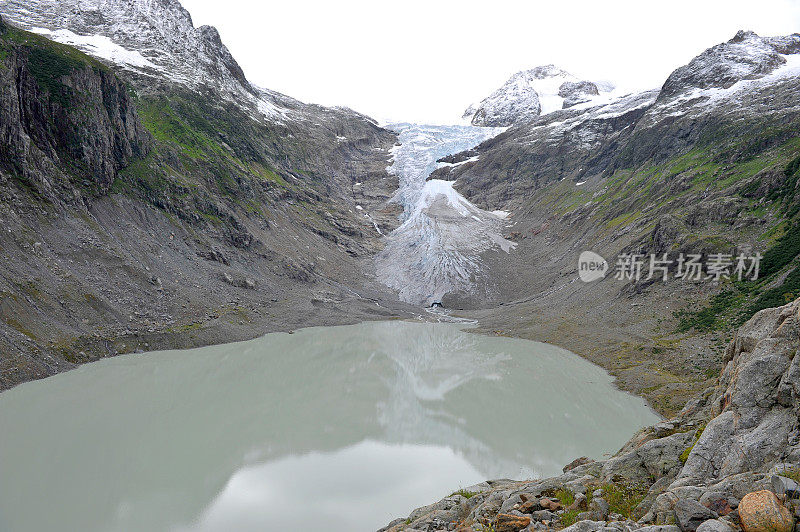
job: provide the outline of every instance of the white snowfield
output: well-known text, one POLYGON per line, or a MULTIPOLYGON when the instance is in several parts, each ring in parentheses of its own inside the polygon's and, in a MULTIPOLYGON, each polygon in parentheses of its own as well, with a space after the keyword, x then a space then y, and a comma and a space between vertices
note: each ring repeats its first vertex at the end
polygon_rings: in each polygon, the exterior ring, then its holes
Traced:
POLYGON ((481 142, 502 132, 505 128, 483 128, 471 126, 431 126, 408 124, 389 126, 398 131, 401 144, 393 149, 394 163, 387 169, 399 177, 400 187, 393 200, 403 206, 402 225, 387 236, 385 249, 379 253, 375 260, 379 278, 388 286, 398 291, 402 301, 429 306, 441 302, 445 294, 453 292, 471 293, 491 291, 491 284, 484 274, 480 253, 493 248, 509 251, 516 245, 502 237, 502 232, 508 213, 500 211, 494 213, 479 209, 455 190, 452 182, 440 180, 426 180, 432 171, 438 167, 437 159, 472 148, 481 142))

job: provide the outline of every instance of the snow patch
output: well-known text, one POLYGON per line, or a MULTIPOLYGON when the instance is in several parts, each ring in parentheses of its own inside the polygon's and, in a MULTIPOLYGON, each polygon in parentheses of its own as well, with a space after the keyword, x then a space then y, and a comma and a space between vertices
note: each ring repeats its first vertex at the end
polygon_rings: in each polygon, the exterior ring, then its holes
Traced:
POLYGON ((439 167, 457 167, 465 164, 474 162, 478 161, 480 157, 476 155, 468 158, 462 161, 454 163, 445 162, 439 163, 439 167))
POLYGON ((125 65, 139 69, 146 68, 157 70, 162 70, 137 51, 128 50, 115 43, 109 38, 103 35, 79 35, 67 29, 61 29, 54 31, 40 27, 32 27, 30 31, 44 36, 54 41, 76 47, 90 55, 117 64, 125 65))

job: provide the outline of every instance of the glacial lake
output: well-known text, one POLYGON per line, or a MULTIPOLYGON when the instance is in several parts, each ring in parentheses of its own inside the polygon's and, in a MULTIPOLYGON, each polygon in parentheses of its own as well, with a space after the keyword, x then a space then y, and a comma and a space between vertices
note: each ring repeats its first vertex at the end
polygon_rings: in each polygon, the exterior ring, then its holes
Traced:
POLYGON ((59 530, 102 531, 277 531, 320 529, 336 532, 372 531, 422 505, 432 503, 458 489, 491 478, 532 478, 557 474, 563 465, 582 455, 598 458, 617 449, 639 428, 659 421, 643 400, 617 390, 604 370, 561 348, 529 341, 472 334, 457 324, 392 321, 299 330, 293 334, 275 333, 251 341, 189 350, 152 352, 103 360, 57 376, 19 386, 0 394, 0 529, 18 532, 59 530))

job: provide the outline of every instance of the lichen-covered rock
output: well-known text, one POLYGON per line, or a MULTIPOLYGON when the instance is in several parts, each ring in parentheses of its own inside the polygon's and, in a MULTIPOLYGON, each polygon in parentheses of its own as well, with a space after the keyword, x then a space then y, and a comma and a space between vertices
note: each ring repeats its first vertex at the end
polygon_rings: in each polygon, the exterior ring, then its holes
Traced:
POLYGON ((564 528, 562 532, 596 532, 603 529, 606 525, 606 521, 581 520, 568 527, 564 528))
POLYGON ((494 522, 494 530, 497 532, 517 532, 527 527, 531 522, 531 518, 509 514, 498 514, 494 522))
POLYGON ((571 462, 563 467, 562 471, 565 473, 578 467, 584 465, 594 462, 595 461, 587 457, 583 456, 576 459, 571 462))
POLYGON ((781 505, 774 493, 767 490, 747 494, 741 501, 738 510, 742 526, 745 532, 791 532, 794 525, 793 517, 790 511, 781 505))
POLYGON ((606 520, 609 516, 610 506, 608 502, 601 497, 594 497, 589 504, 589 510, 592 514, 594 518, 600 521, 606 520))
POLYGON ((629 452, 610 459, 603 464, 602 477, 609 480, 616 476, 621 476, 633 482, 650 483, 652 478, 670 477, 676 475, 680 469, 679 457, 692 441, 693 434, 688 432, 674 434, 668 437, 648 441, 639 447, 629 452))
POLYGON ((703 505, 719 515, 724 516, 729 514, 738 506, 739 502, 736 498, 729 496, 724 492, 712 490, 714 491, 705 491, 698 501, 703 505))

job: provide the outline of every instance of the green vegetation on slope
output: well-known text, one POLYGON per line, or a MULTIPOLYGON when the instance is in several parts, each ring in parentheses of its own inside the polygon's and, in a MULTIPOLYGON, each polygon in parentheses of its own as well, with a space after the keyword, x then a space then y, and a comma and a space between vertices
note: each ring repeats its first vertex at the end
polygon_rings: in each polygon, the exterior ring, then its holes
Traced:
POLYGON ((596 242, 613 241, 625 234, 636 239, 631 247, 649 253, 658 245, 658 252, 707 254, 711 252, 734 253, 737 248, 750 245, 763 254, 758 282, 725 281, 706 303, 675 312, 678 332, 725 332, 739 326, 759 310, 784 304, 800 294, 800 270, 797 258, 800 253, 800 196, 797 192, 800 175, 800 137, 796 134, 800 124, 796 119, 775 125, 758 118, 748 122, 720 125, 706 134, 687 152, 659 162, 648 161, 637 167, 622 165, 604 178, 601 188, 576 187, 570 180, 557 181, 537 191, 533 201, 559 216, 573 216, 590 221, 599 229, 592 237, 596 242), (657 235, 656 226, 664 229, 657 235))
POLYGON ((249 231, 242 223, 243 217, 258 218, 262 227, 268 224, 277 203, 296 213, 307 228, 334 241, 338 238, 329 220, 323 214, 334 209, 314 187, 322 181, 312 170, 300 168, 286 169, 288 161, 306 161, 307 142, 298 141, 287 127, 279 123, 262 124, 254 120, 237 107, 225 102, 210 102, 193 93, 180 91, 167 94, 140 96, 135 101, 143 125, 154 138, 154 147, 147 159, 135 162, 121 172, 112 188, 114 192, 142 198, 188 223, 215 226, 236 245, 247 245, 249 231))
POLYGON ((676 329, 680 332, 686 332, 693 329, 699 331, 709 331, 722 327, 724 323, 724 319, 727 309, 739 304, 740 292, 731 289, 727 289, 712 297, 708 305, 696 311, 682 310, 676 311, 675 316, 680 320, 676 329))
POLYGON ((740 130, 733 137, 706 138, 687 153, 656 164, 634 169, 626 168, 618 169, 608 177, 603 188, 595 193, 575 187, 573 183, 556 183, 539 196, 558 214, 589 208, 590 216, 602 230, 600 236, 608 236, 623 228, 635 227, 645 238, 663 214, 668 213, 673 216, 681 230, 673 249, 680 250, 682 245, 690 245, 694 250, 707 249, 732 250, 739 244, 754 240, 763 242, 770 246, 763 256, 758 282, 726 282, 719 293, 698 309, 676 311, 678 332, 728 330, 741 324, 759 310, 784 304, 800 294, 800 269, 792 270, 800 251, 800 205, 796 191, 800 174, 800 138, 787 129, 773 130, 768 128, 751 135, 740 130), (744 229, 734 229, 725 212, 720 212, 720 222, 689 223, 693 209, 705 198, 714 203, 716 197, 726 200, 741 209, 739 216, 762 219, 770 229, 760 234, 755 233, 759 223, 744 229))
POLYGON ((610 512, 620 514, 627 518, 633 518, 634 511, 644 498, 648 491, 647 487, 633 483, 623 482, 605 484, 602 488, 603 490, 603 496, 608 503, 610 512))
POLYGON ((156 151, 165 155, 172 151, 176 152, 181 163, 175 170, 186 175, 190 182, 193 178, 197 185, 214 185, 217 191, 233 199, 239 199, 242 193, 242 179, 265 184, 269 188, 288 188, 289 184, 279 173, 271 161, 275 158, 268 151, 268 146, 255 141, 264 131, 251 124, 250 129, 242 125, 250 121, 239 111, 223 110, 204 104, 196 95, 185 93, 167 96, 140 98, 138 102, 138 111, 143 124, 157 142, 156 151))
POLYGON ((760 273, 762 277, 769 277, 779 272, 792 262, 793 262, 800 252, 800 223, 794 223, 778 241, 776 245, 771 248, 765 253, 761 262, 761 269, 760 273))
POLYGON ((706 331, 738 327, 760 310, 785 305, 800 296, 800 268, 796 267, 797 258, 800 253, 800 223, 794 223, 763 256, 758 281, 730 282, 728 288, 711 298, 708 304, 697 310, 683 310, 674 313, 679 319, 678 332, 684 332, 691 330, 706 331))

